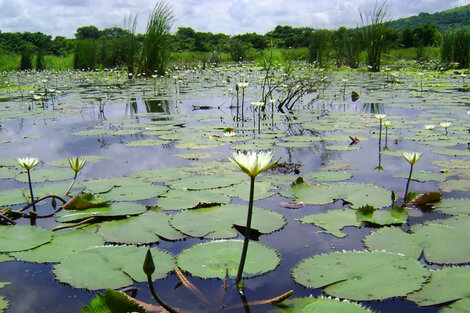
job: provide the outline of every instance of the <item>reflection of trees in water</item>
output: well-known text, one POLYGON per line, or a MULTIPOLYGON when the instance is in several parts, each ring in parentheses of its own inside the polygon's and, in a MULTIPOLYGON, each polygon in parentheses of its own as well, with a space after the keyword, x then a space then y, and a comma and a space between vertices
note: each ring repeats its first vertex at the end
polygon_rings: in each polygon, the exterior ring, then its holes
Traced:
POLYGON ((129 113, 130 118, 135 118, 135 114, 139 113, 138 112, 137 98, 135 97, 131 97, 127 103, 126 101, 126 115, 129 113))
POLYGON ((362 109, 362 113, 367 113, 378 114, 385 113, 384 103, 364 103, 362 109))
POLYGON ((146 99, 148 100, 144 100, 146 111, 148 113, 165 113, 169 114, 170 112, 170 105, 168 100, 160 99, 146 99))

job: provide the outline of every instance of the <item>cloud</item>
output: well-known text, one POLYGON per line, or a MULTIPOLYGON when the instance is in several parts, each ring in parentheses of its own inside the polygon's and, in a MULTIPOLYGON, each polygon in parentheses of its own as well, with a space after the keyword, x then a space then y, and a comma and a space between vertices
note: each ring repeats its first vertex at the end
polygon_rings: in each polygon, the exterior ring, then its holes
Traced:
MULTIPOLYGON (((206 31, 216 33, 222 32, 230 35, 251 32, 263 34, 275 28, 276 25, 309 26, 316 28, 337 28, 341 26, 354 27, 361 24, 359 12, 369 12, 374 6, 377 0, 223 0, 166 0, 173 7, 176 20, 173 28, 174 32, 180 26, 193 28, 198 31, 206 31)), ((138 13, 137 32, 144 32, 148 17, 155 5, 156 0, 108 0, 104 1, 88 0, 18 0, 14 1, 0 1, 0 30, 4 32, 11 31, 40 31, 48 34, 72 37, 78 27, 92 25, 102 28, 115 26, 124 27, 124 20, 132 13, 138 13)), ((391 18, 399 18, 426 12, 432 13, 457 6, 469 4, 470 0, 389 0, 386 8, 391 18)))

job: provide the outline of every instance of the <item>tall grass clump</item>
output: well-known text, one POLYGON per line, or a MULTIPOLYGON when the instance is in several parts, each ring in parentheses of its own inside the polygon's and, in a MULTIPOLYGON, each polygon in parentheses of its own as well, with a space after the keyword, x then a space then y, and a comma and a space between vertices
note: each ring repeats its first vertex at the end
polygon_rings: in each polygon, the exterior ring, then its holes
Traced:
POLYGON ((381 64, 381 56, 386 44, 386 30, 388 26, 387 15, 386 13, 385 2, 381 4, 376 3, 372 12, 366 13, 360 13, 361 21, 363 25, 362 29, 362 37, 364 46, 367 53, 367 63, 371 72, 379 72, 381 64))
POLYGON ((36 53, 36 70, 38 71, 42 71, 46 69, 46 67, 44 57, 44 53, 42 49, 38 49, 36 53))
POLYGON ((33 67, 33 51, 32 47, 26 45, 22 48, 21 53, 20 66, 19 68, 21 71, 26 70, 31 70, 33 67))
POLYGON ((156 5, 148 21, 145 37, 143 44, 142 58, 142 72, 145 72, 147 76, 154 74, 164 75, 170 58, 171 50, 171 46, 170 29, 174 20, 173 8, 164 1, 160 1, 156 5))
POLYGON ((74 61, 74 69, 85 70, 91 70, 95 69, 97 62, 97 42, 94 40, 81 40, 76 42, 75 48, 74 61))
POLYGON ((138 43, 135 35, 136 31, 137 21, 138 14, 133 15, 132 12, 129 16, 127 23, 127 28, 128 34, 125 39, 126 50, 125 59, 125 64, 127 68, 128 73, 134 73, 137 62, 138 48, 138 43))
POLYGON ((328 53, 331 47, 331 40, 332 34, 329 30, 325 30, 319 29, 321 30, 317 30, 310 35, 309 56, 309 61, 317 66, 321 67, 323 66, 328 53))
POLYGON ((468 68, 470 61, 470 30, 462 28, 456 31, 444 34, 442 43, 441 48, 441 61, 444 63, 458 63, 458 68, 468 68))

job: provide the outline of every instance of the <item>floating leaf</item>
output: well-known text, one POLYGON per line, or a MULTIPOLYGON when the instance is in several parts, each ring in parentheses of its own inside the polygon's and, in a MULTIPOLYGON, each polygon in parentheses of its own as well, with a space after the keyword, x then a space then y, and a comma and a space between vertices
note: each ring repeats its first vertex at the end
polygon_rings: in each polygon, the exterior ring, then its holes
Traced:
POLYGON ((243 180, 243 176, 235 173, 230 175, 212 175, 194 176, 166 182, 166 185, 173 189, 180 189, 199 190, 212 189, 226 187, 241 183, 243 180))
MULTIPOLYGON (((415 171, 412 176, 412 180, 422 182, 434 181, 438 181, 440 182, 445 180, 446 179, 446 175, 445 174, 427 171, 415 171)), ((394 174, 393 177, 408 179, 409 173, 397 173, 399 174, 394 174)))
POLYGON ((461 191, 470 191, 470 180, 462 179, 450 179, 439 184, 439 188, 444 192, 461 191))
MULTIPOLYGON (((185 211, 174 215, 172 218, 171 223, 175 228, 188 235, 195 237, 218 238, 232 238, 237 236, 237 231, 231 227, 235 224, 240 225, 245 225, 247 216, 247 205, 230 204, 228 205, 216 206, 185 211)), ((280 214, 260 208, 254 206, 252 220, 252 228, 256 229, 262 233, 266 234, 277 230, 283 227, 286 223, 284 217, 280 214)))
POLYGON ((175 180, 180 179, 184 177, 190 176, 190 174, 186 172, 181 168, 173 168, 167 167, 169 168, 157 168, 136 172, 130 174, 129 177, 140 179, 146 182, 152 183, 157 182, 165 182, 171 180, 175 180))
POLYGON ((324 233, 328 233, 340 238, 348 236, 340 230, 347 226, 359 226, 360 223, 357 220, 355 211, 350 209, 346 209, 344 210, 330 210, 326 213, 312 214, 299 219, 303 224, 310 223, 316 226, 320 227, 324 229, 324 231, 318 231, 324 233))
MULTIPOLYGON (((177 257, 177 263, 179 267, 195 276, 203 278, 217 278, 224 279, 227 272, 229 277, 235 278, 240 260, 243 243, 241 240, 222 240, 196 244, 187 249, 184 249, 177 257)), ((277 252, 257 242, 250 242, 248 248, 247 256, 243 274, 244 277, 250 277, 260 275, 276 268, 281 261, 277 252)))
POLYGON ((125 293, 118 291, 110 289, 106 289, 105 295, 98 293, 91 301, 89 305, 82 307, 82 313, 129 313, 127 312, 145 313, 146 311, 134 301, 129 298, 125 293))
POLYGON ((108 206, 83 210, 63 210, 55 214, 56 220, 59 222, 70 222, 85 219, 93 216, 98 217, 112 217, 141 214, 147 210, 145 206, 137 203, 129 202, 119 202, 115 203, 112 203, 108 206))
POLYGON ((0 262, 13 261, 14 259, 15 258, 8 256, 10 255, 4 254, 0 254, 0 262))
POLYGON ((102 198, 101 196, 93 194, 87 193, 86 194, 80 195, 76 195, 65 204, 63 205, 63 209, 68 210, 83 210, 87 209, 100 207, 106 205, 109 201, 109 199, 102 198))
POLYGON ((163 186, 142 183, 130 186, 123 186, 115 187, 110 191, 103 194, 106 197, 114 201, 135 201, 149 199, 157 197, 165 193, 168 189, 167 187, 163 186))
POLYGON ((382 229, 370 234, 364 238, 364 244, 370 249, 379 250, 386 250, 391 252, 402 253, 410 256, 416 259, 423 253, 425 258, 428 262, 444 264, 454 263, 454 264, 470 262, 470 244, 467 239, 470 234, 468 227, 470 219, 466 216, 458 219, 446 221, 441 224, 433 223, 427 224, 421 227, 414 227, 418 229, 412 234, 405 233, 398 229, 382 229))
POLYGON ((24 225, 14 225, 10 226, 4 226, 0 227, 0 252, 10 252, 28 250, 37 247, 46 243, 50 241, 52 237, 52 231, 42 228, 34 226, 24 225))
MULTIPOLYGON (((249 201, 249 193, 250 183, 244 184, 239 184, 228 187, 217 189, 213 191, 232 197, 238 197, 245 201, 249 201)), ((260 181, 255 183, 254 192, 254 200, 259 200, 271 197, 276 193, 272 190, 277 188, 268 181, 260 181)))
MULTIPOLYGON (((9 303, 4 297, 0 297, 0 311, 2 311, 8 308, 9 304, 9 303)), ((2 288, 6 285, 11 283, 8 282, 0 282, 0 288, 2 288)))
POLYGON ((373 207, 368 205, 361 207, 357 210, 357 221, 361 222, 365 222, 380 226, 389 225, 402 224, 406 222, 408 217, 407 211, 402 207, 394 206, 389 209, 385 209, 377 210, 373 207))
POLYGON ((355 300, 374 300, 406 295, 420 288, 429 275, 428 270, 419 262, 409 257, 394 253, 382 252, 353 251, 341 253, 336 252, 328 254, 315 256, 301 261, 292 271, 292 275, 295 281, 304 286, 314 288, 325 287, 324 291, 332 296, 355 300))
POLYGON ((158 200, 157 205, 164 210, 176 210, 189 209, 197 207, 202 205, 207 206, 210 204, 214 205, 219 204, 226 204, 230 202, 230 197, 223 195, 212 190, 175 190, 171 189, 166 193, 161 196, 158 200))
MULTIPOLYGON (((87 163, 97 163, 103 160, 112 159, 112 158, 108 156, 94 155, 83 155, 79 158, 85 159, 87 163)), ((64 159, 59 159, 52 161, 51 161, 47 163, 54 166, 65 167, 70 167, 69 163, 68 158, 62 158, 64 159)))
POLYGON ((373 311, 363 306, 358 303, 340 299, 321 296, 317 298, 309 297, 288 299, 280 303, 273 304, 279 308, 268 312, 271 313, 282 313, 280 312, 291 313, 295 312, 302 313, 330 313, 334 312, 349 313, 374 313, 373 311))
POLYGON ((124 145, 134 147, 143 146, 151 146, 162 145, 170 143, 170 141, 161 140, 157 139, 141 139, 143 140, 137 140, 124 143, 126 144, 124 145))
POLYGON ((166 214, 162 212, 156 212, 150 211, 136 217, 132 217, 121 220, 104 222, 97 225, 97 233, 103 237, 108 242, 112 242, 130 244, 146 244, 158 242, 160 238, 171 240, 176 240, 186 238, 183 234, 171 227, 169 223, 170 217, 166 214))
MULTIPOLYGON (((37 170, 33 170, 31 173, 31 182, 38 183, 48 181, 57 181, 66 180, 70 179, 74 177, 74 173, 72 169, 58 168, 42 168, 37 170)), ((27 173, 21 173, 15 177, 15 180, 26 183, 28 182, 28 178, 27 173)))
POLYGON ((303 178, 309 181, 310 180, 324 182, 341 181, 348 180, 353 177, 353 173, 349 172, 339 171, 321 171, 319 172, 312 172, 304 174, 303 178))
POLYGON ((438 192, 428 192, 430 193, 421 194, 417 196, 411 201, 407 204, 410 204, 419 207, 425 207, 440 201, 442 194, 438 192))
POLYGON ((464 199, 442 199, 438 202, 434 204, 435 210, 446 214, 455 215, 470 215, 470 199, 466 198, 462 198, 464 199))
MULTIPOLYGON (((431 273, 431 277, 428 283, 425 284, 422 289, 407 296, 407 299, 416 303, 421 306, 426 306, 442 304, 456 300, 460 300, 454 304, 456 304, 460 301, 468 303, 470 299, 470 286, 468 283, 470 279, 470 267, 450 267, 444 266, 441 270, 433 271, 431 273)), ((457 311, 461 313, 466 311, 457 311)))
POLYGON ((40 263, 57 262, 73 253, 74 252, 82 250, 89 247, 103 245, 104 243, 101 237, 95 234, 83 231, 69 231, 62 233, 55 233, 52 238, 51 242, 40 246, 31 250, 19 252, 11 253, 15 258, 23 261, 40 263))
MULTIPOLYGON (((87 249, 71 255, 61 260, 59 264, 54 265, 53 269, 53 273, 58 281, 69 284, 76 288, 83 288, 94 290, 109 288, 114 289, 130 285, 135 281, 139 282, 143 282, 148 279, 142 269, 142 265, 147 251, 147 247, 123 246, 102 246, 87 249)), ((171 255, 163 251, 155 249, 151 249, 156 269, 152 276, 153 280, 165 277, 174 267, 174 261, 171 255)))

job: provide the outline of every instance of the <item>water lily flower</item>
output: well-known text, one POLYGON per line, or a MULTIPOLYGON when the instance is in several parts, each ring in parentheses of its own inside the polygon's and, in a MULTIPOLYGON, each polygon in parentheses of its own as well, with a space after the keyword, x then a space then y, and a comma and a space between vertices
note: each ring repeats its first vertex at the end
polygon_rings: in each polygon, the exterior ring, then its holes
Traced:
POLYGON ((16 160, 18 164, 26 170, 28 171, 33 168, 39 164, 40 160, 36 158, 27 157, 25 158, 17 158, 16 160))
POLYGON ((440 125, 442 127, 445 129, 446 135, 446 137, 448 133, 448 129, 452 123, 450 122, 441 122, 440 125))
POLYGON ((82 158, 76 157, 74 158, 68 158, 68 161, 70 166, 76 173, 80 171, 84 166, 86 162, 86 160, 82 158))
POLYGON ((402 155, 408 162, 412 165, 416 164, 421 158, 422 157, 422 153, 416 152, 403 152, 402 155))
POLYGON ((386 114, 376 114, 375 117, 376 118, 380 120, 381 121, 385 119, 386 118, 386 114))
POLYGON ((435 125, 425 125, 425 129, 428 130, 434 131, 433 130, 435 129, 435 125))
POLYGON ((255 107, 262 107, 266 104, 263 102, 251 102, 251 105, 255 107))
POLYGON ((389 121, 384 121, 383 123, 386 128, 388 128, 391 124, 391 122, 389 121))
POLYGON ((271 164, 270 162, 273 156, 273 152, 256 152, 252 151, 246 154, 241 152, 233 153, 233 159, 229 158, 230 161, 234 163, 244 172, 249 176, 253 178, 257 176, 258 174, 268 170, 278 163, 279 159, 271 164))
POLYGON ((249 84, 245 82, 246 83, 240 83, 236 84, 238 85, 238 87, 243 89, 247 88, 249 84))

